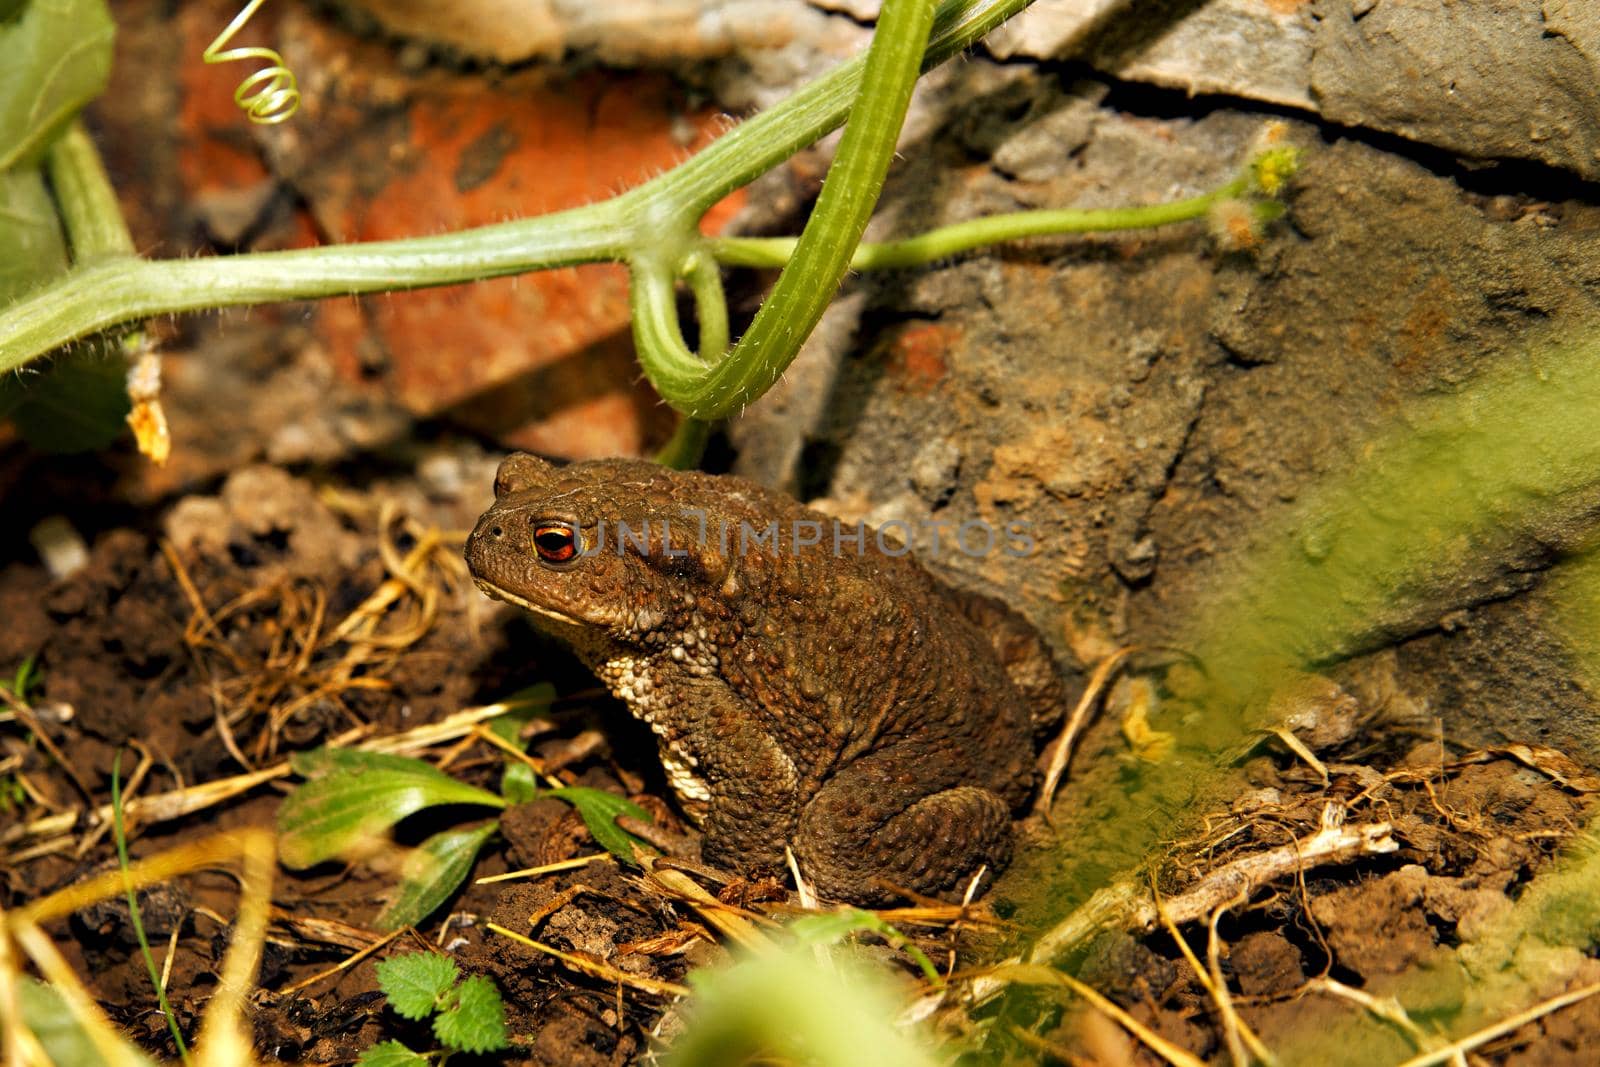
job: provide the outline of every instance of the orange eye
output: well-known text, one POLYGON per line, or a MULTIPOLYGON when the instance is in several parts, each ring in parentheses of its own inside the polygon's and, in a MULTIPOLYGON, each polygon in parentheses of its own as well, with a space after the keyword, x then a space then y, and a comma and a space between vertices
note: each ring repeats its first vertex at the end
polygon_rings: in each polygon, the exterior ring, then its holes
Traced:
POLYGON ((537 527, 532 535, 535 549, 541 559, 551 563, 567 563, 578 556, 577 533, 571 526, 552 524, 537 527))

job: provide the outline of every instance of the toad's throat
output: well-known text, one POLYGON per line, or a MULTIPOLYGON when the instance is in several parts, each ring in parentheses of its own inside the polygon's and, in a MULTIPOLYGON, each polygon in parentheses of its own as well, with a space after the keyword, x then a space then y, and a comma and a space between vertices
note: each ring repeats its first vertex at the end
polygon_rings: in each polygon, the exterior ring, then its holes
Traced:
MULTIPOLYGON (((712 797, 704 778, 697 772, 698 760, 689 752, 682 739, 672 734, 653 712, 651 701, 639 698, 638 691, 646 688, 635 674, 636 664, 630 657, 607 662, 601 674, 615 695, 626 704, 633 715, 649 725, 658 737, 661 758, 669 783, 691 821, 699 823, 708 811, 712 797)), ((474 576, 476 586, 489 597, 505 601, 568 628, 578 628, 577 638, 581 638, 584 621, 533 603, 487 580, 474 576)))
POLYGON ((485 595, 514 605, 535 614, 567 626, 582 626, 585 620, 530 601, 483 578, 474 576, 474 583, 485 595))

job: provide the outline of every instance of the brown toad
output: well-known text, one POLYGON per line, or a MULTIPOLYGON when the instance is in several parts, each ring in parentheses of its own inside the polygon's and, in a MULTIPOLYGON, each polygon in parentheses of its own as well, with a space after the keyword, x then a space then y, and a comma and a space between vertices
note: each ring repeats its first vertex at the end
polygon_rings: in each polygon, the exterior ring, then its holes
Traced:
POLYGON ((1060 682, 1041 639, 1003 604, 943 587, 890 540, 846 526, 749 481, 615 459, 557 467, 529 455, 512 455, 498 469, 494 502, 467 542, 466 559, 481 590, 532 611, 540 628, 567 641, 616 695, 657 733, 663 765, 685 811, 702 826, 705 861, 744 872, 780 868, 791 845, 804 875, 827 897, 866 903, 891 898, 890 885, 932 895, 957 893, 982 864, 994 871, 1010 858, 1011 814, 1028 798, 1034 779, 1033 733, 1061 707, 1060 682))

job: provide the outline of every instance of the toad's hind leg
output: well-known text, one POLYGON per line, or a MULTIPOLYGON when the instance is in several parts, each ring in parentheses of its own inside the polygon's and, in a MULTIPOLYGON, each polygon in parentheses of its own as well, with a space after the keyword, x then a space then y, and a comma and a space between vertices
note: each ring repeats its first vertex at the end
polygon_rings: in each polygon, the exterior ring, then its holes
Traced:
POLYGON ((821 896, 865 904, 884 903, 898 896, 889 886, 902 887, 924 895, 956 898, 982 865, 994 874, 1008 862, 1011 852, 1010 807, 995 792, 968 784, 930 793, 906 780, 900 761, 878 755, 860 760, 826 783, 802 810, 794 848, 803 873, 821 896))

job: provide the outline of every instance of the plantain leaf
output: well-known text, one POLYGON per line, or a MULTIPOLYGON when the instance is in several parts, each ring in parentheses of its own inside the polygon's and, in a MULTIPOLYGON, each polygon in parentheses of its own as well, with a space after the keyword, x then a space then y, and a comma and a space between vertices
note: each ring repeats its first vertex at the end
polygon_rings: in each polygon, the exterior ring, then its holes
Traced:
POLYGON ((103 91, 109 79, 114 28, 105 0, 28 0, 18 17, 0 24, 0 171, 38 162, 48 145, 85 105, 103 91))
POLYGON ((497 821, 473 829, 444 831, 430 837, 409 854, 402 868, 401 881, 391 902, 375 919, 378 930, 393 930, 418 924, 447 900, 465 881, 482 847, 498 828, 497 821))
POLYGON ((290 756, 290 764, 294 772, 308 779, 318 779, 337 773, 359 773, 382 770, 429 775, 456 781, 426 762, 415 758, 353 748, 324 746, 312 750, 296 752, 290 756))
POLYGON ((437 805, 464 804, 503 808, 506 800, 494 794, 458 781, 421 760, 357 750, 326 748, 292 757, 291 767, 311 779, 292 791, 278 811, 280 858, 286 866, 297 869, 312 866, 343 854, 385 832, 411 814, 437 805))
POLYGON ((490 721, 487 728, 505 741, 516 743, 523 727, 535 718, 547 716, 556 697, 555 687, 546 681, 527 687, 504 699, 503 704, 510 706, 510 710, 490 721))
MULTIPOLYGON (((537 683, 505 699, 504 703, 512 706, 511 710, 489 722, 488 729, 507 743, 521 747, 521 731, 533 719, 548 715, 550 706, 556 695, 555 687, 548 683, 537 683)), ((531 766, 508 758, 502 777, 500 792, 510 803, 522 803, 532 799, 537 790, 537 782, 531 766)))
POLYGON ((572 805, 578 812, 595 841, 625 863, 635 865, 634 844, 646 844, 618 826, 615 820, 620 815, 626 815, 647 823, 652 821, 648 813, 637 804, 620 796, 598 789, 577 786, 549 789, 540 794, 558 798, 572 805))
POLYGON ((538 789, 537 781, 532 768, 525 763, 508 761, 502 774, 500 790, 502 796, 511 804, 527 803, 537 795, 538 789))

